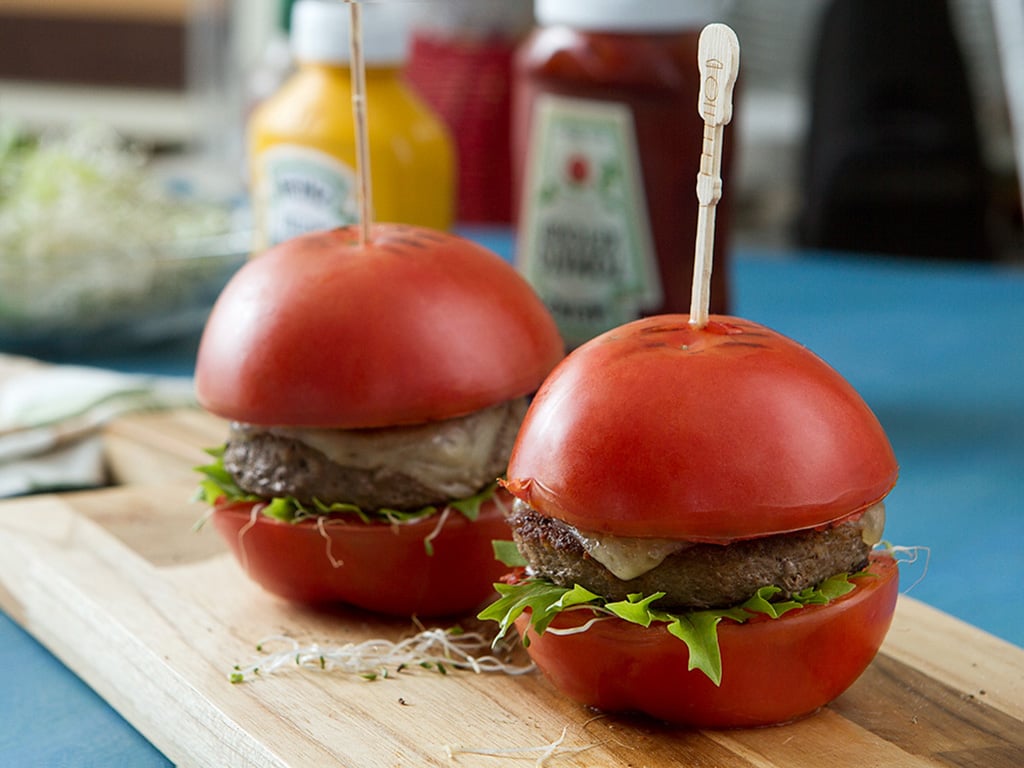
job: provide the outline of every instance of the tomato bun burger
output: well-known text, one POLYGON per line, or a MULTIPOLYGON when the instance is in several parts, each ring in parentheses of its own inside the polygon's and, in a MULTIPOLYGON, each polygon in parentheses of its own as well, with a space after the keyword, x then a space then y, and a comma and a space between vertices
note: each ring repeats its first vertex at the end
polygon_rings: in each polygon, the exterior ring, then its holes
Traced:
POLYGON ((510 537, 503 512, 512 499, 497 486, 530 396, 564 353, 554 321, 527 283, 500 257, 466 239, 422 228, 378 223, 362 245, 358 226, 313 233, 284 242, 249 261, 232 277, 213 307, 200 342, 195 371, 196 395, 203 408, 231 422, 226 442, 204 471, 203 497, 213 505, 212 520, 247 573, 265 589, 287 599, 309 603, 342 602, 390 615, 447 615, 475 609, 493 593, 492 584, 507 568, 493 558, 492 540, 510 537))
POLYGON ((639 712, 665 721, 697 727, 748 727, 785 722, 815 711, 842 693, 871 663, 889 627, 897 596, 897 569, 893 558, 878 547, 884 523, 883 500, 898 479, 895 456, 879 422, 848 382, 808 349, 765 327, 739 318, 713 315, 703 328, 692 327, 686 314, 642 319, 609 331, 575 350, 552 372, 533 400, 513 449, 504 485, 516 498, 509 518, 520 566, 497 586, 501 597, 480 615, 500 622, 502 634, 515 625, 539 668, 566 695, 598 710, 639 712))

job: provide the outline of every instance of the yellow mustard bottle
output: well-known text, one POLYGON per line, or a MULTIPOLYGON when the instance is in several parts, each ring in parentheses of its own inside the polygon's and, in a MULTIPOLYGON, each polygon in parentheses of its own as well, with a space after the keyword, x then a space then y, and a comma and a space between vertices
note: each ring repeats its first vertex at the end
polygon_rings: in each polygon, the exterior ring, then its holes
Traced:
MULTIPOLYGON (((355 130, 350 67, 350 9, 347 3, 318 0, 300 0, 293 7, 290 44, 298 68, 282 87, 254 110, 248 125, 249 170, 257 251, 308 231, 354 224, 358 219, 355 130)), ((440 118, 411 90, 402 77, 409 39, 409 11, 400 4, 363 4, 363 39, 373 216, 375 220, 408 223, 446 231, 453 225, 455 198, 453 142, 440 118)))

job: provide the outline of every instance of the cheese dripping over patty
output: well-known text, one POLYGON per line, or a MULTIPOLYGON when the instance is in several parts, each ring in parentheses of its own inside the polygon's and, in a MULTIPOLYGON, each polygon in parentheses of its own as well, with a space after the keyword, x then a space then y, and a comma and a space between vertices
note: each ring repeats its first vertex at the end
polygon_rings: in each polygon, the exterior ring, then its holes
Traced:
MULTIPOLYGON (((674 539, 625 537, 593 532, 583 532, 569 526, 571 532, 587 553, 620 580, 627 581, 638 577, 656 568, 669 556, 692 546, 692 542, 674 539)), ((860 526, 862 540, 870 547, 880 542, 885 523, 885 507, 883 502, 878 502, 865 510, 857 522, 860 526)))
POLYGON ((353 430, 309 428, 281 426, 265 427, 236 423, 231 428, 233 433, 242 436, 263 432, 279 437, 298 441, 318 451, 337 465, 366 471, 393 470, 412 478, 427 488, 438 491, 447 498, 463 498, 473 495, 503 472, 515 433, 525 413, 528 402, 523 398, 504 402, 463 416, 441 421, 398 427, 353 430))

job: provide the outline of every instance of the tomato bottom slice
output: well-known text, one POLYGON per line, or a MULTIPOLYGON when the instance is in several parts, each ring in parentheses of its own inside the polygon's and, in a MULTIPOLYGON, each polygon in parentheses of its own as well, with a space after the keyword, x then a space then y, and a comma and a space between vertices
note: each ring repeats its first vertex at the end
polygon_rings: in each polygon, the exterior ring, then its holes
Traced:
POLYGON ((254 503, 230 503, 215 506, 212 520, 217 531, 223 537, 246 574, 267 591, 291 601, 313 604, 343 603, 394 616, 442 616, 470 612, 494 594, 493 585, 508 568, 495 560, 491 541, 512 537, 501 509, 511 503, 509 495, 499 489, 494 498, 481 505, 479 518, 472 522, 453 509, 439 530, 437 514, 416 522, 390 525, 336 517, 287 523, 254 512, 254 503), (424 544, 429 536, 432 555, 424 544))
MULTIPOLYGON (((601 711, 641 713, 677 725, 706 728, 752 727, 785 723, 812 713, 838 697, 860 676, 874 658, 890 626, 898 594, 898 566, 888 554, 872 554, 868 574, 852 580, 858 588, 826 605, 815 605, 788 612, 778 619, 756 616, 743 625, 724 619, 718 626, 723 672, 721 685, 716 687, 700 670, 687 671, 689 653, 684 643, 667 632, 663 623, 646 628, 614 618, 597 622, 585 631, 573 634, 534 633, 526 615, 517 618, 517 629, 529 637, 528 653, 547 678, 566 696, 601 711)), ((557 630, 582 626, 593 614, 588 610, 563 612, 550 625, 557 630)))

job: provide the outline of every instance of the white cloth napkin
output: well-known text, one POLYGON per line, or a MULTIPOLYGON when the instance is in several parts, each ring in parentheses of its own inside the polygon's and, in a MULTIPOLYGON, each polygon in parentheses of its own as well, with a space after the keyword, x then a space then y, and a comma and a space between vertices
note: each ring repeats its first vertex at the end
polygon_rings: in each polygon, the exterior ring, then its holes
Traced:
POLYGON ((165 377, 128 374, 84 366, 50 365, 26 358, 0 355, 0 498, 39 491, 98 486, 104 484, 105 476, 100 429, 113 418, 130 411, 193 405, 192 380, 185 377, 165 377))

